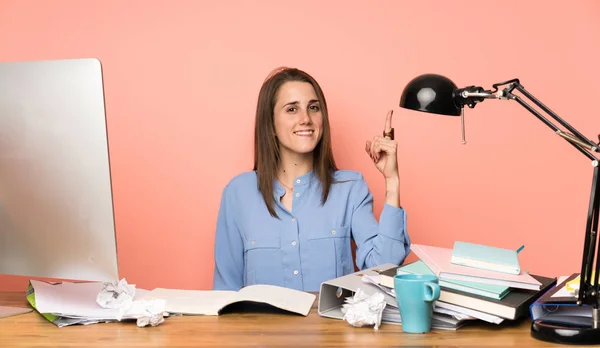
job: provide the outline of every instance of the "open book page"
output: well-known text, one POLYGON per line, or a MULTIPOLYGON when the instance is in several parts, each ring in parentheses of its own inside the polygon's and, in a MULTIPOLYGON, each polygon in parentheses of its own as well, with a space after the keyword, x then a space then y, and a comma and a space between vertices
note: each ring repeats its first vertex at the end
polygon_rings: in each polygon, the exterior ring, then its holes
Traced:
POLYGON ((312 294, 296 290, 282 287, 269 285, 251 285, 240 290, 237 295, 236 302, 247 301, 266 303, 281 309, 307 316, 316 298, 315 294, 312 294))
POLYGON ((219 311, 224 307, 230 304, 238 301, 237 296, 237 292, 232 291, 192 290, 182 290, 174 289, 156 288, 145 295, 145 299, 162 299, 166 300, 166 311, 170 313, 193 315, 219 315, 219 311))

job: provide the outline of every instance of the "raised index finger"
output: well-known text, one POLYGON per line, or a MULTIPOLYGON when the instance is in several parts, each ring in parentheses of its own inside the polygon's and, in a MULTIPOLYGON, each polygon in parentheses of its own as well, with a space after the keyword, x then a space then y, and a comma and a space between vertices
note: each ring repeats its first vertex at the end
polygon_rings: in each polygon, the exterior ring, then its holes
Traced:
POLYGON ((387 115, 386 118, 384 131, 387 133, 391 131, 392 129, 392 124, 391 126, 392 120, 393 110, 390 110, 387 115))

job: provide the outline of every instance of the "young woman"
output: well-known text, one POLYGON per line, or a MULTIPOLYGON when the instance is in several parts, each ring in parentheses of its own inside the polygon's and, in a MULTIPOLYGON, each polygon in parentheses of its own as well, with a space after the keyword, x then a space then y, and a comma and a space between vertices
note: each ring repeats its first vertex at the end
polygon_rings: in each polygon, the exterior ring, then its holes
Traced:
POLYGON ((251 284, 271 284, 306 291, 319 291, 321 282, 354 272, 351 248, 351 237, 356 243, 356 265, 360 270, 385 263, 402 264, 410 249, 410 240, 406 230, 406 215, 399 203, 399 178, 396 149, 391 122, 392 112, 388 113, 383 134, 366 142, 365 150, 384 177, 386 185, 385 204, 378 223, 373 214, 373 198, 363 177, 359 172, 337 169, 333 156, 327 107, 323 92, 315 79, 305 72, 292 68, 280 68, 268 77, 260 90, 256 114, 255 135, 254 169, 234 177, 223 190, 217 225, 215 245, 215 265, 213 290, 236 290, 251 284))

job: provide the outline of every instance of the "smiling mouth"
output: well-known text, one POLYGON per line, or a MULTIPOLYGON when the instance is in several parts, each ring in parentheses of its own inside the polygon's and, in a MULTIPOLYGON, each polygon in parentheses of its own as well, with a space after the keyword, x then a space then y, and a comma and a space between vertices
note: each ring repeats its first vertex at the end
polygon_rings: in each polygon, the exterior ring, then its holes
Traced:
POLYGON ((295 135, 304 136, 312 136, 314 134, 314 130, 301 130, 303 131, 298 131, 294 132, 295 135))

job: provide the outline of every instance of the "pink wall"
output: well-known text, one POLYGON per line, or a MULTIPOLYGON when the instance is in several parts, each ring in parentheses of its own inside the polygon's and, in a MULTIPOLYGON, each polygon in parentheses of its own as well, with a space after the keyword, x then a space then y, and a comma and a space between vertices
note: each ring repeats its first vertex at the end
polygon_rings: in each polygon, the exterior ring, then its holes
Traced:
MULTIPOLYGON (((321 82, 329 101, 336 159, 341 167, 363 172, 375 196, 377 216, 383 203, 383 181, 363 150, 365 140, 381 132, 387 110, 394 107, 401 176, 401 200, 409 215, 409 229, 413 242, 450 247, 455 239, 513 248, 527 244, 520 258, 525 269, 546 275, 560 275, 579 271, 592 168, 589 161, 514 102, 488 101, 467 112, 467 146, 460 144, 460 118, 435 117, 397 108, 403 85, 419 73, 435 72, 447 75, 459 85, 476 84, 486 86, 516 77, 534 94, 593 140, 600 131, 600 119, 597 108, 600 93, 600 3, 596 1, 525 1, 516 6, 494 2, 418 1, 163 1, 44 1, 0 0, 0 61, 95 57, 103 61, 121 276, 143 288, 161 287, 207 289, 212 283, 214 226, 222 187, 237 173, 251 169, 254 108, 260 84, 271 69, 281 65, 297 66, 313 74, 321 82)), ((0 289, 24 290, 28 278, 0 276, 0 289)))

